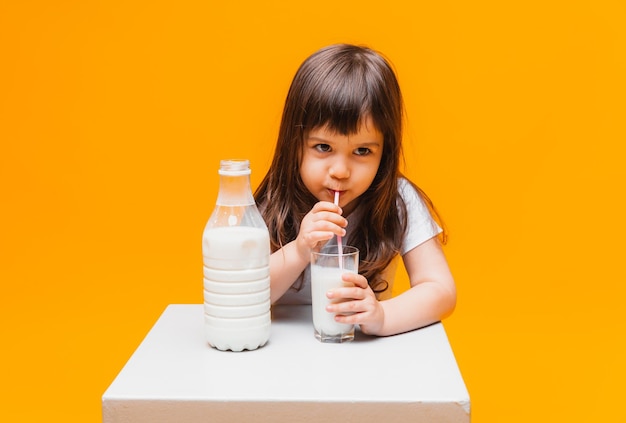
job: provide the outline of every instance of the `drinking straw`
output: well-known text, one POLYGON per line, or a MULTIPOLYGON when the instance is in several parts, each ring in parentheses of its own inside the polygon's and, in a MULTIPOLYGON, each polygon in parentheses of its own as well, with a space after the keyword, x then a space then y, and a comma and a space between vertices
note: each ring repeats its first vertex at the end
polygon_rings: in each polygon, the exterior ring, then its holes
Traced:
MULTIPOLYGON (((342 237, 338 235, 337 236, 337 242, 339 258, 339 265, 340 269, 343 269, 343 259, 342 254, 343 256, 342 237)), ((334 195, 334 204, 338 206, 339 204, 339 200, 340 192, 335 190, 334 195)))

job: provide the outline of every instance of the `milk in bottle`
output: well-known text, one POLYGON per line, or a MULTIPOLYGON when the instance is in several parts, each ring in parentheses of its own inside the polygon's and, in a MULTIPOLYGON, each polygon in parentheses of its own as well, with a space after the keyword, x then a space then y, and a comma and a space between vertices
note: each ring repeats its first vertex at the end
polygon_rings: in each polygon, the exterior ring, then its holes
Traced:
POLYGON ((271 322, 270 313, 270 292, 269 269, 270 242, 267 228, 255 204, 250 185, 250 169, 248 160, 222 160, 220 164, 220 186, 215 208, 205 227, 202 246, 204 267, 204 305, 205 337, 209 345, 221 350, 241 351, 245 349, 254 350, 264 345, 269 339, 271 322))

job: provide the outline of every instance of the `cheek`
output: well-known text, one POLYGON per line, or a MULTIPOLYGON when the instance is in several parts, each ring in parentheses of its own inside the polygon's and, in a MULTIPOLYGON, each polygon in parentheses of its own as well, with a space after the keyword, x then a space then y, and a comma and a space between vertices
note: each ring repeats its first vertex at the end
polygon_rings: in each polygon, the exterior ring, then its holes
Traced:
POLYGON ((307 160, 306 156, 304 156, 300 166, 300 177, 307 189, 311 190, 312 185, 315 180, 316 171, 312 161, 311 160, 307 160))
POLYGON ((380 164, 380 160, 378 161, 369 163, 368 165, 364 166, 360 169, 360 174, 361 178, 365 180, 369 180, 370 183, 374 180, 379 170, 380 164))
POLYGON ((310 178, 320 174, 324 169, 324 161, 320 160, 305 153, 304 153, 301 160, 300 169, 300 173, 301 177, 306 177, 310 178))
POLYGON ((305 157, 303 158, 300 164, 299 172, 300 176, 303 181, 306 180, 307 175, 310 173, 309 168, 309 164, 305 157))
POLYGON ((364 192, 369 188, 373 181, 375 177, 375 172, 373 175, 370 171, 361 175, 360 174, 359 183, 359 187, 362 192, 364 192))

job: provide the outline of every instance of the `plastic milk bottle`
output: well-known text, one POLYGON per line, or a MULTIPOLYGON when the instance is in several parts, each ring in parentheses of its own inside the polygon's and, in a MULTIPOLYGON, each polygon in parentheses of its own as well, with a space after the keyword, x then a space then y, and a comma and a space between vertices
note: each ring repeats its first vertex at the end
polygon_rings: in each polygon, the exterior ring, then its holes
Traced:
POLYGON ((269 267, 270 245, 268 229, 255 203, 250 185, 250 169, 248 160, 221 160, 219 170, 220 180, 218 197, 215 208, 204 229, 202 246, 204 269, 204 305, 205 337, 208 344, 220 350, 241 351, 245 349, 254 350, 264 345, 269 340, 271 323, 270 310, 270 290, 269 267))

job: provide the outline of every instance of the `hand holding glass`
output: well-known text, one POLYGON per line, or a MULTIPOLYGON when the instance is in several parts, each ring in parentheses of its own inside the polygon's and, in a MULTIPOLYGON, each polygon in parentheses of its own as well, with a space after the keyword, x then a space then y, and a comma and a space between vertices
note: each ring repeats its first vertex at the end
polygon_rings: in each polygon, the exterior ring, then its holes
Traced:
POLYGON ((316 338, 322 342, 339 343, 354 340, 354 325, 335 322, 335 314, 326 311, 326 305, 337 302, 337 300, 331 300, 325 295, 329 290, 353 285, 343 281, 341 275, 347 272, 358 273, 359 251, 356 247, 349 246, 338 247, 334 246, 319 252, 311 252, 311 259, 312 314, 316 338))

